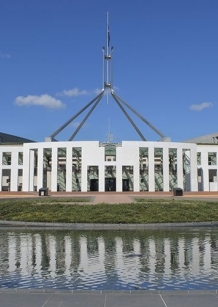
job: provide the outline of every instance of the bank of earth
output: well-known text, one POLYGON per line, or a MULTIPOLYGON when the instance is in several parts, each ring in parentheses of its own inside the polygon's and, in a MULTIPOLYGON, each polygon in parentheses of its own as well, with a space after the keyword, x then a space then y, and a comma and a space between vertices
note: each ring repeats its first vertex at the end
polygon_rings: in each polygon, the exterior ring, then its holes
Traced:
POLYGON ((57 198, 14 199, 1 200, 0 205, 0 220, 5 221, 45 222, 60 223, 84 223, 127 224, 171 223, 206 222, 218 221, 218 203, 215 201, 182 200, 166 199, 150 199, 136 198, 136 203, 110 204, 105 203, 89 205, 90 198, 57 198))

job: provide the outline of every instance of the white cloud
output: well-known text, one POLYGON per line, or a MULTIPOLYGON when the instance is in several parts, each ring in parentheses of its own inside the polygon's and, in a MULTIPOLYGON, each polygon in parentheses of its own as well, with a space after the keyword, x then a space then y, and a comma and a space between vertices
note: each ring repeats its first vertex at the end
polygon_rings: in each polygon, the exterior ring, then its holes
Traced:
POLYGON ((0 58, 4 58, 9 59, 11 57, 10 54, 6 53, 2 53, 0 50, 0 58))
POLYGON ((212 107, 213 105, 213 103, 211 102, 204 102, 200 104, 194 104, 190 106, 190 109, 196 111, 200 111, 206 108, 212 107))
POLYGON ((29 95, 25 97, 24 96, 20 96, 16 97, 15 102, 16 105, 21 106, 34 106, 32 105, 38 106, 42 106, 47 108, 56 109, 65 108, 65 104, 60 100, 58 100, 47 94, 46 94, 39 96, 29 95))
POLYGON ((61 96, 76 97, 80 96, 89 95, 89 93, 85 90, 81 90, 80 92, 78 88, 74 88, 69 90, 64 90, 61 92, 56 94, 57 96, 61 96))

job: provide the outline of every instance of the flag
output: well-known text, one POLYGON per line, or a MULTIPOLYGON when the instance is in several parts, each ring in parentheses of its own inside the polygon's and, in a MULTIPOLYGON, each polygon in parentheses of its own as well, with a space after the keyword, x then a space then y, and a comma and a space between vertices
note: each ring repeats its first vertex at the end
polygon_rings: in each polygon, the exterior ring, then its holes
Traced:
POLYGON ((108 48, 110 44, 110 37, 109 24, 108 26, 108 48))

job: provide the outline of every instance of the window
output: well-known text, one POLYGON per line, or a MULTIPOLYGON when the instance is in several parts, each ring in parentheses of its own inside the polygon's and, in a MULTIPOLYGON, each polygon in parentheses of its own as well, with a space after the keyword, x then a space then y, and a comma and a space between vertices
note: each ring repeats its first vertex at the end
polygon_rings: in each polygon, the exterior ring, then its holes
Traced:
POLYGON ((11 152, 3 152, 2 161, 2 165, 11 165, 11 152))
POLYGON ((209 152, 208 155, 208 165, 217 165, 217 161, 216 152, 209 152))
POLYGON ((201 153, 199 152, 197 152, 197 165, 201 165, 201 153))

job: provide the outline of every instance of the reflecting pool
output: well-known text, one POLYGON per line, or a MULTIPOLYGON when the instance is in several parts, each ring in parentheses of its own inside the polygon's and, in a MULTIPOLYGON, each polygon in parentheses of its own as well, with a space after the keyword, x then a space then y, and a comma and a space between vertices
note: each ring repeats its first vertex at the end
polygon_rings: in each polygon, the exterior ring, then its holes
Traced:
POLYGON ((91 289, 100 290, 134 290, 149 289, 153 290, 192 289, 217 289, 218 279, 218 228, 198 228, 186 229, 170 229, 138 231, 83 231, 1 230, 0 237, 0 288, 49 288, 79 290, 91 289))

